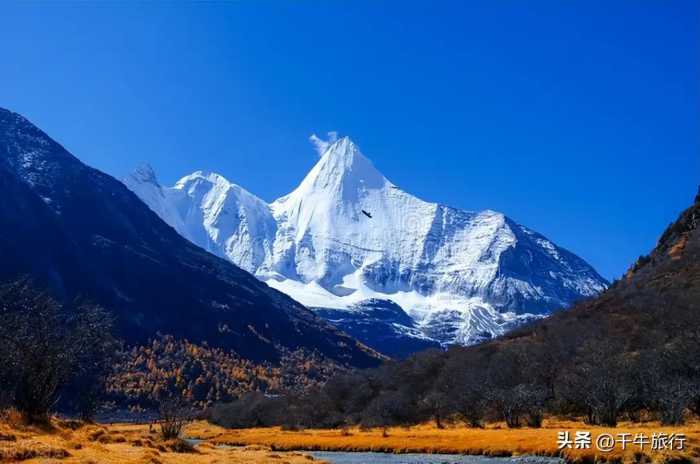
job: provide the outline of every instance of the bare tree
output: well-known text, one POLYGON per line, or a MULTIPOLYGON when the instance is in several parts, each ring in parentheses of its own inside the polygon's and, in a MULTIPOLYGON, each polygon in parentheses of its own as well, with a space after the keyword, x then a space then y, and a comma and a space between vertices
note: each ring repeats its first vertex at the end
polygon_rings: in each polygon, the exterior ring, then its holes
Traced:
POLYGON ((678 376, 674 376, 665 379, 657 385, 658 406, 661 422, 666 425, 680 425, 684 423, 685 419, 685 412, 698 392, 692 382, 685 378, 678 376))
POLYGON ((654 380, 649 388, 651 399, 650 403, 658 412, 662 423, 668 425, 679 425, 684 423, 686 410, 692 407, 693 401, 700 392, 698 382, 698 362, 694 357, 698 355, 696 346, 690 349, 685 337, 680 337, 671 343, 653 352, 654 357, 645 368, 646 375, 654 380))
POLYGON ((421 399, 421 404, 435 421, 436 428, 440 429, 444 428, 443 421, 448 412, 449 400, 448 393, 440 389, 433 389, 421 399))
POLYGON ((485 389, 486 381, 484 373, 476 369, 461 373, 459 386, 454 393, 453 400, 454 407, 459 416, 471 427, 479 428, 483 427, 483 422, 487 406, 487 401, 485 389))
POLYGON ((510 428, 516 428, 522 425, 522 419, 525 412, 525 394, 523 382, 523 372, 517 347, 513 346, 508 346, 491 357, 488 369, 488 384, 487 397, 489 402, 510 428))
POLYGON ((86 374, 95 363, 100 363, 110 350, 114 339, 110 336, 111 320, 105 311, 99 307, 83 304, 67 307, 58 303, 46 293, 35 290, 29 282, 25 279, 0 287, 0 357, 7 368, 8 377, 7 382, 11 388, 14 405, 22 412, 28 422, 48 422, 48 412, 57 402, 60 390, 73 379, 86 374))
POLYGON ((574 366, 568 371, 562 384, 562 393, 568 402, 577 403, 584 410, 589 423, 616 427, 621 412, 629 400, 633 398, 633 387, 630 381, 630 361, 626 358, 623 349, 608 338, 590 340, 581 350, 574 362, 574 366))
POLYGON ((161 400, 159 405, 160 425, 160 429, 161 435, 164 440, 176 439, 180 437, 183 429, 187 424, 193 420, 194 416, 190 406, 182 397, 172 395, 161 400))

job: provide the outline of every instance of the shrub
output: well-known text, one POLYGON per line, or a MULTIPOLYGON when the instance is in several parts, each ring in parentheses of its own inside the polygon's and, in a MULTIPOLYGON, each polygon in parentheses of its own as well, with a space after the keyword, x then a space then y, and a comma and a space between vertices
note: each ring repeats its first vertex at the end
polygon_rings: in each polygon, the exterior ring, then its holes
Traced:
POLYGON ((193 415, 188 406, 181 398, 175 397, 171 397, 165 399, 160 402, 159 410, 160 416, 160 431, 161 435, 164 440, 170 440, 179 438, 184 427, 188 423, 192 421, 193 415))

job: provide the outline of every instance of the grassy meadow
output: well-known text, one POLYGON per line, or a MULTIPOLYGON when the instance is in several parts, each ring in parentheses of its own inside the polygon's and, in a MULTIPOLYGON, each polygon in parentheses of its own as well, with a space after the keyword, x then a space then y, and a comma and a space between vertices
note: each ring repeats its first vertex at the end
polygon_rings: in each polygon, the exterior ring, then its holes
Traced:
POLYGON ((320 430, 285 431, 277 427, 228 430, 199 421, 188 428, 189 435, 206 439, 210 443, 242 446, 249 445, 263 445, 279 451, 300 450, 339 451, 372 451, 396 453, 450 453, 495 456, 539 455, 564 457, 571 462, 621 462, 626 463, 647 462, 656 463, 679 462, 700 462, 700 423, 694 422, 682 427, 665 427, 653 422, 642 424, 622 423, 616 428, 589 426, 580 422, 546 419, 543 428, 530 428, 510 429, 499 423, 487 425, 484 429, 467 428, 462 425, 449 426, 439 429, 432 425, 370 429, 351 428, 340 430, 320 430), (593 441, 600 433, 610 433, 616 436, 620 433, 643 433, 650 436, 653 432, 684 433, 687 438, 684 451, 664 452, 653 452, 647 448, 641 454, 635 444, 623 451, 619 446, 609 453, 601 453, 594 450, 567 450, 562 453, 557 449, 557 433, 566 430, 570 431, 572 438, 576 431, 592 431, 593 441))
MULTIPOLYGON (((254 445, 222 449, 210 443, 200 443, 193 447, 181 440, 162 440, 156 426, 152 428, 148 425, 115 424, 109 425, 82 424, 77 422, 54 419, 49 427, 26 426, 11 420, 0 421, 0 462, 36 464, 169 464, 267 464, 271 463, 294 464, 320 462, 307 455, 297 451, 283 452, 272 451, 270 447, 254 445)), ((204 423, 192 425, 200 430, 204 427, 204 423)))
POLYGON ((7 414, 0 421, 0 462, 88 464, 106 463, 151 464, 280 463, 293 464, 319 462, 303 451, 369 451, 395 453, 449 453, 494 456, 510 456, 527 455, 560 456, 573 463, 613 462, 620 463, 667 463, 700 462, 700 422, 692 422, 682 427, 665 427, 653 422, 640 424, 623 422, 616 428, 588 426, 580 422, 551 419, 546 420, 542 428, 509 429, 500 423, 489 424, 482 429, 453 425, 440 429, 431 424, 408 427, 397 427, 368 429, 352 428, 329 430, 324 429, 284 430, 278 427, 238 429, 227 429, 202 421, 193 422, 184 429, 183 436, 203 440, 193 446, 182 440, 162 440, 157 426, 146 424, 88 424, 54 418, 49 426, 43 427, 23 425, 18 415, 7 414), (595 438, 602 433, 618 434, 623 433, 650 435, 658 432, 683 433, 686 438, 684 451, 652 451, 648 446, 642 451, 633 443, 625 450, 618 447, 606 454, 595 450, 595 438), (574 436, 576 431, 591 431, 594 445, 590 449, 568 449, 561 452, 557 447, 557 433, 568 430, 574 436))

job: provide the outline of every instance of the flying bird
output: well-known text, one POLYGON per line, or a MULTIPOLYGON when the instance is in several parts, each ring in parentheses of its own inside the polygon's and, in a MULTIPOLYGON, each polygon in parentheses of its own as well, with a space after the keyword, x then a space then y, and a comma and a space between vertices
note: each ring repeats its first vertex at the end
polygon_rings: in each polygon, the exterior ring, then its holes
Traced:
POLYGON ((361 210, 361 212, 369 218, 371 219, 372 217, 372 215, 368 212, 364 210, 361 210))

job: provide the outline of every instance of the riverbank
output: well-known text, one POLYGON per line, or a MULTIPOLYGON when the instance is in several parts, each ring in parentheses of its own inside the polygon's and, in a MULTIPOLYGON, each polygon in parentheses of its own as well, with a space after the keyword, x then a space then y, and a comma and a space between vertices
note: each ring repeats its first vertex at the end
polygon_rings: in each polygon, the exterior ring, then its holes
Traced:
POLYGON ((204 439, 213 444, 238 446, 255 445, 267 446, 276 451, 306 450, 315 451, 369 451, 395 453, 432 453, 465 454, 488 456, 513 456, 532 455, 562 457, 569 462, 616 462, 631 463, 644 462, 659 463, 682 462, 700 462, 700 423, 695 422, 682 427, 665 427, 655 423, 636 424, 624 422, 615 428, 594 427, 578 422, 554 420, 547 420, 542 428, 507 429, 503 424, 491 424, 483 429, 471 429, 461 425, 438 429, 430 425, 424 425, 407 428, 393 427, 386 430, 380 429, 361 430, 357 428, 342 430, 318 430, 286 431, 279 428, 259 428, 236 430, 227 430, 201 421, 188 427, 188 435, 204 439), (610 434, 614 437, 627 433, 630 440, 639 435, 651 439, 652 434, 684 434, 684 450, 651 450, 651 443, 641 446, 631 443, 623 450, 619 442, 610 452, 602 452, 596 449, 596 441, 601 434, 610 434), (573 441, 577 431, 591 431, 591 449, 558 449, 558 432, 568 432, 573 441))
POLYGON ((321 464, 325 461, 315 459, 307 454, 293 451, 285 452, 274 451, 268 446, 253 445, 230 448, 218 448, 213 444, 204 442, 194 446, 183 440, 162 440, 157 431, 146 425, 121 424, 109 425, 83 424, 72 421, 53 420, 51 427, 42 428, 14 423, 0 423, 0 462, 30 464, 195 464, 213 464, 217 463, 238 464, 267 464, 271 463, 308 464, 313 462, 321 464))

